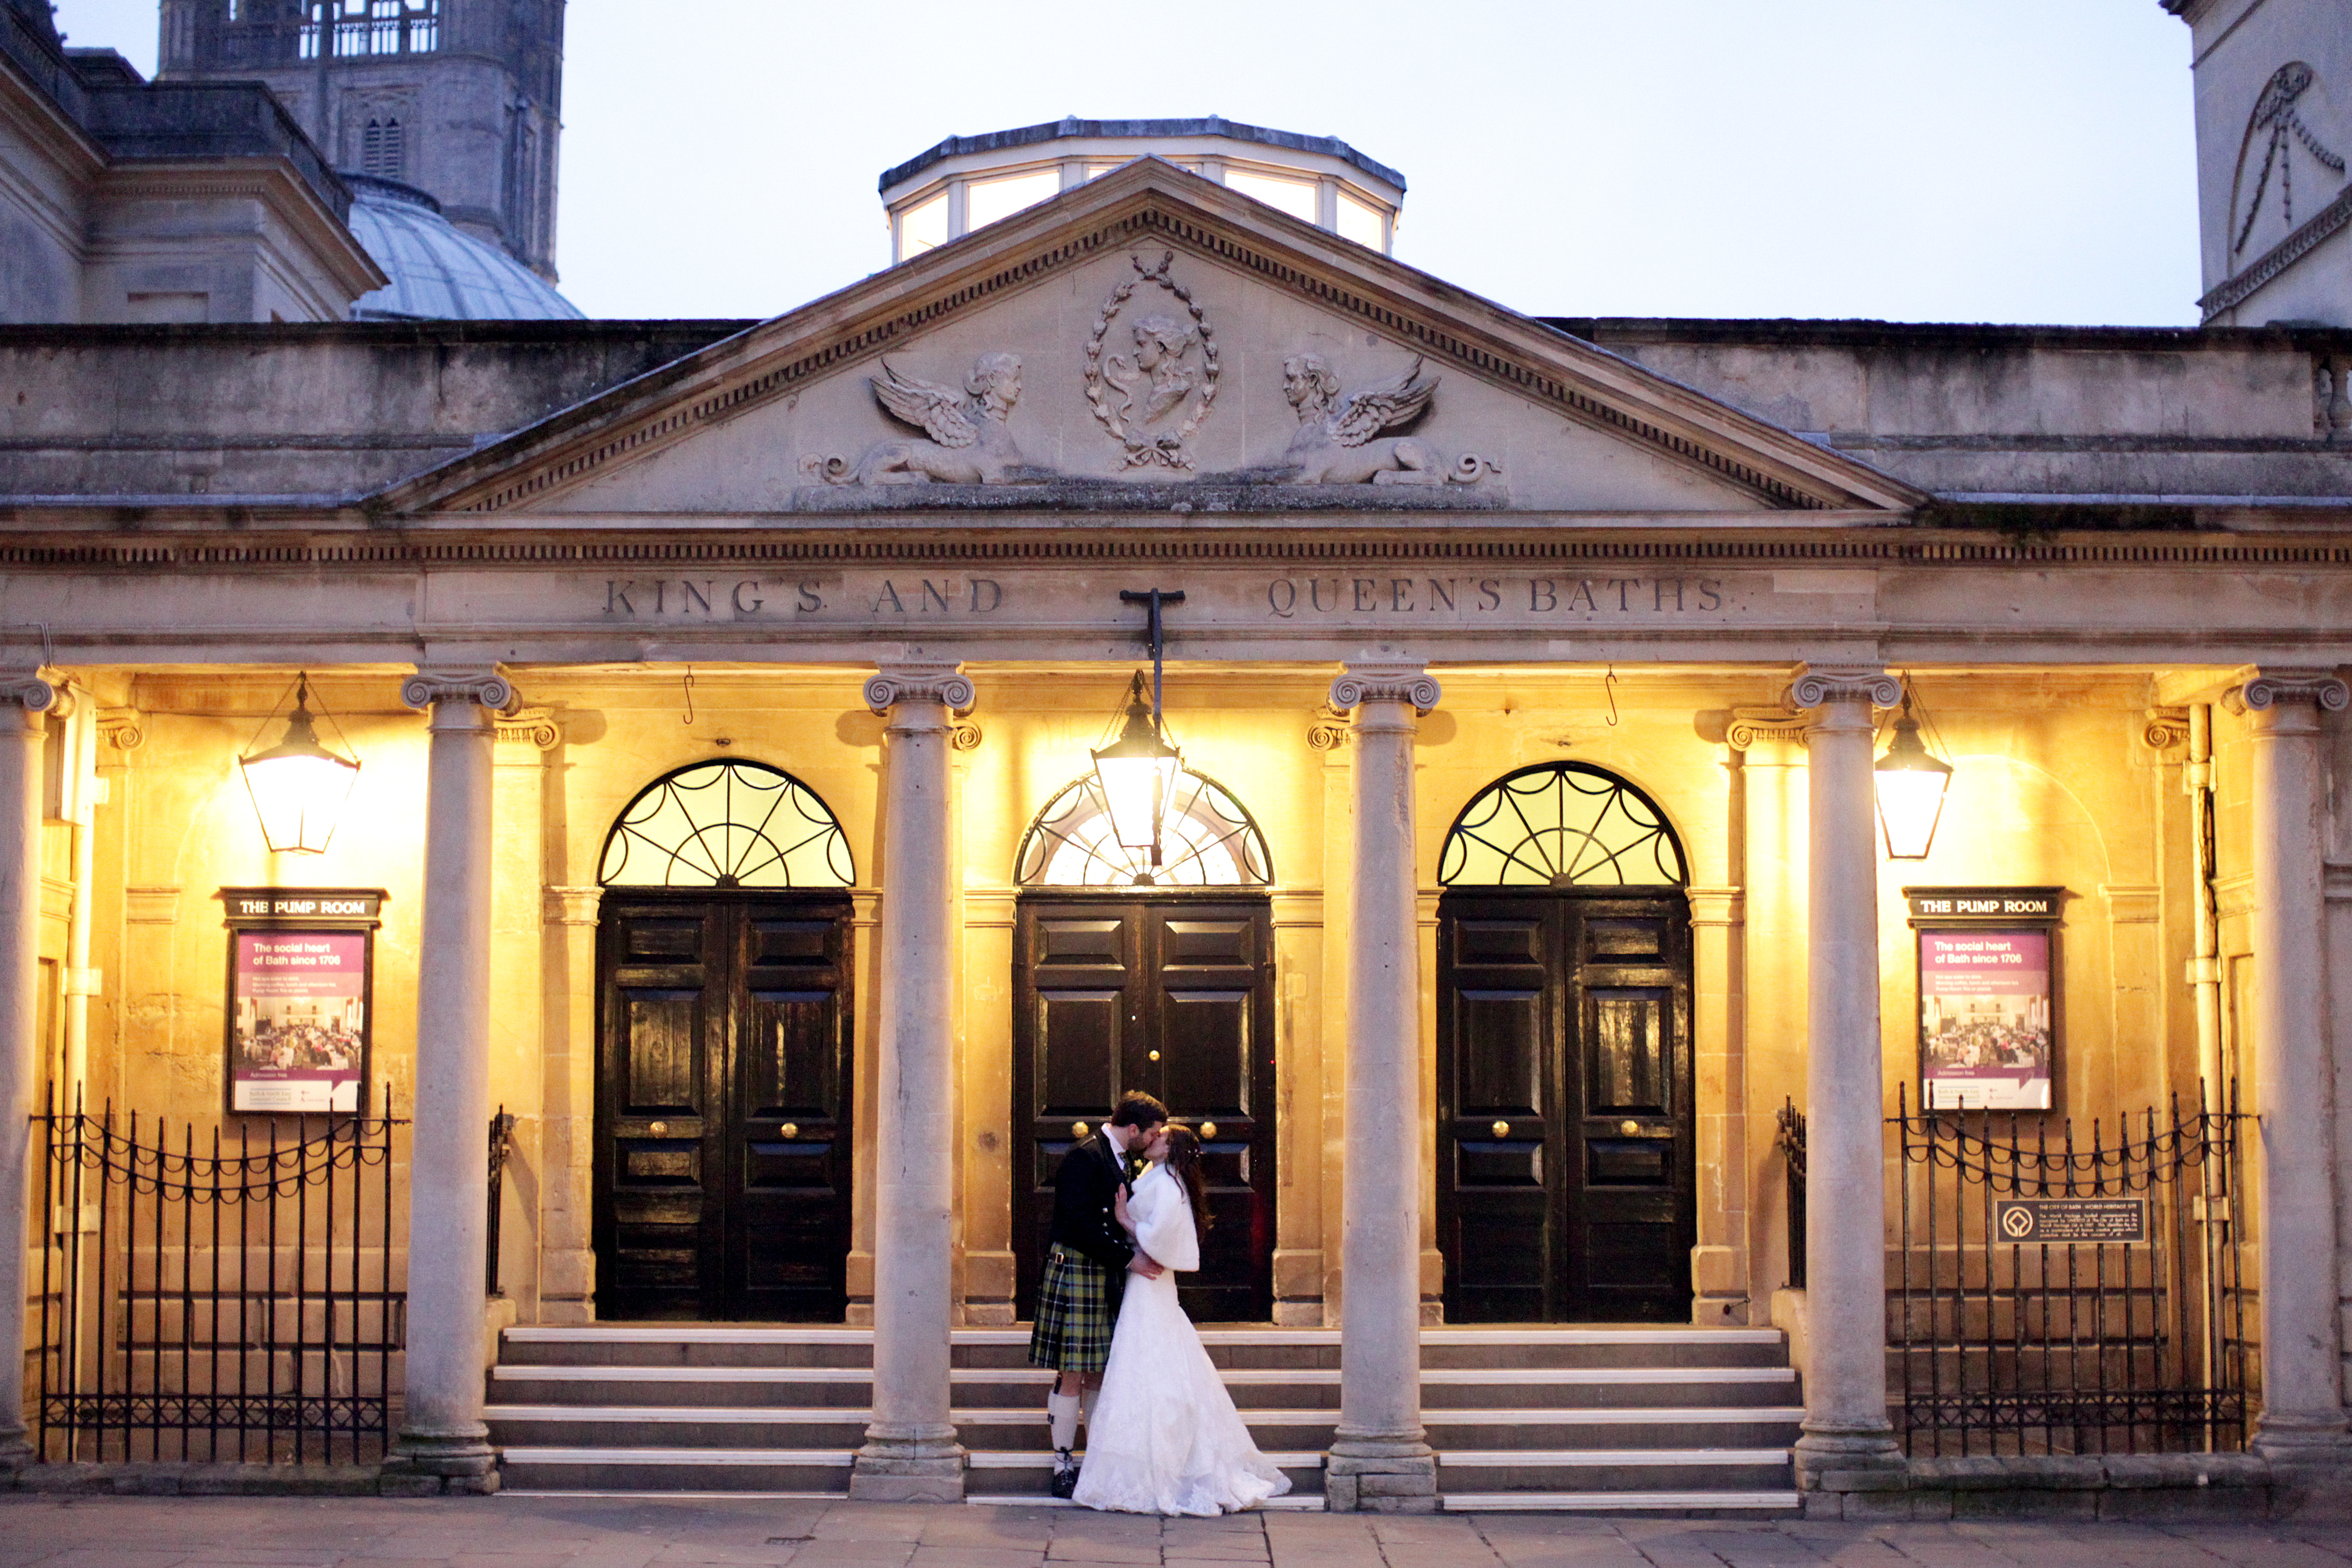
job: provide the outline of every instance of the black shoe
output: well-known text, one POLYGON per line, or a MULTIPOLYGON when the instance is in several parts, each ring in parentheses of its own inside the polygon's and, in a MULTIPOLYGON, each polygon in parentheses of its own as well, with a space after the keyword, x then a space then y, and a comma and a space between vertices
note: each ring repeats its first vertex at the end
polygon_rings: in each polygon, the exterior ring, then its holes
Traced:
POLYGON ((1073 1497, 1079 1475, 1079 1466, 1068 1449, 1056 1450, 1055 1468, 1051 1483, 1051 1495, 1056 1499, 1067 1500, 1073 1497))

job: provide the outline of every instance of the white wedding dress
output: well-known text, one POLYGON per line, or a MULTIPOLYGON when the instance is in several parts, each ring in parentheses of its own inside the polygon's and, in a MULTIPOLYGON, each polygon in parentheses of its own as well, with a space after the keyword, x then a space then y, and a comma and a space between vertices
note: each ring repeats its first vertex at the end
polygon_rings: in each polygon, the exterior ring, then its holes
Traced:
POLYGON ((1184 1186, 1161 1164, 1155 1164, 1133 1184, 1128 1205, 1139 1248, 1166 1268, 1156 1280, 1129 1272, 1101 1388, 1088 1415, 1085 1456, 1074 1500, 1096 1509, 1169 1515, 1214 1516, 1244 1509, 1291 1489, 1288 1479, 1258 1450, 1178 1299, 1176 1274, 1199 1268, 1198 1237, 1184 1186))

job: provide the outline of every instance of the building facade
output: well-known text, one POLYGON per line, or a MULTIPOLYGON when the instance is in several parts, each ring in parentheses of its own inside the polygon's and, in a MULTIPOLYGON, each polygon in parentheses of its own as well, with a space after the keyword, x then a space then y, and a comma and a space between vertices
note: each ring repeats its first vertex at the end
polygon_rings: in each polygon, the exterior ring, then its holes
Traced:
MULTIPOLYGON (((0 1088, 22 1114, 80 1099, 250 1137, 304 1112, 403 1118, 363 1321, 403 1302, 392 1471, 414 1486, 491 1486, 553 1418, 484 1394, 485 1367, 547 1344, 761 1346, 745 1323, 829 1324, 795 1344, 871 1347, 856 1443, 817 1464, 814 1409, 772 1409, 771 1447, 864 1496, 954 1499, 989 1472, 986 1352, 1026 1318, 1054 1160, 1133 1087, 1201 1126, 1218 1218, 1187 1304, 1250 1346, 1329 1355, 1311 1466, 1333 1507, 1474 1506, 1453 1470, 1518 1472, 1433 1438, 1453 1387, 1507 1388, 1640 1344, 1790 1347, 1746 1383, 1790 1389, 1791 1507, 1929 1506, 1948 1407, 2042 1434, 1997 1451, 2013 1488, 2220 1489, 2290 1509, 2341 1475, 2352 1132, 2335 1112, 2347 982, 2352 297, 2277 274, 2296 321, 2186 331, 1538 319, 1482 302, 1242 187, 1149 155, 1073 179, 1019 134, 954 147, 941 179, 984 185, 999 155, 1054 171, 1051 192, 806 309, 763 323, 357 324, 152 336, 67 326, 0 331, 6 746, 0 746, 0 1088), (307 732, 347 762, 300 850, 273 850, 245 763, 307 732), (1137 705, 1181 754, 1139 839, 1093 763, 1137 705), (1948 779, 1923 844, 1901 842, 1885 758, 1948 779), (2050 1301, 2069 1310, 2064 1399, 1991 1342, 2053 1344, 2050 1301), (289 933, 359 971, 267 984, 267 942, 289 933), (1969 1222, 1937 1207, 1937 1170, 1992 1170, 1969 1222), (1526 1349, 1517 1381, 1428 1355, 1526 1349), (2053 1245, 2099 1281, 2052 1284, 2053 1245), (2158 1451, 2131 1482, 2100 1453, 2158 1451)), ((52 1299, 89 1222, 56 1201, 55 1115, 37 1149, 0 1143, 0 1212, 44 1215, 0 1321, 53 1380, 52 1299)), ((226 1288, 190 1230, 176 1265, 181 1362, 121 1369, 192 1395, 188 1323, 226 1288)), ((40 1383, 26 1449, 81 1407, 40 1383)), ((317 1358, 328 1388, 364 1370, 334 1331, 317 1358)))

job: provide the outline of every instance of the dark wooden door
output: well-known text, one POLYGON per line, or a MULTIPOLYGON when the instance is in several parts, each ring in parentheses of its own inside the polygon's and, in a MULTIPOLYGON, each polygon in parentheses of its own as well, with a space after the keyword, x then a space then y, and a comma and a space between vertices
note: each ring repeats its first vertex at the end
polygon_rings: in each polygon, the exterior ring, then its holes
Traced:
POLYGON ((1687 902, 1679 891, 1609 889, 1446 893, 1440 905, 1438 1090, 1440 1241, 1446 1262, 1446 1311, 1450 1321, 1687 1321, 1691 1301, 1689 1251, 1696 1232, 1687 902))
POLYGON ((599 1060, 593 1225, 600 1318, 839 1321, 844 1317, 850 1222, 850 900, 843 894, 748 895, 628 890, 605 895, 599 929, 599 1060))
POLYGON ((1063 1154, 1129 1089, 1151 1093, 1202 1132, 1213 1223, 1202 1239, 1202 1268, 1180 1280, 1180 1297, 1196 1321, 1266 1321, 1271 1316, 1275 1234, 1272 925, 1266 900, 1180 894, 1140 897, 1123 893, 1022 900, 1016 935, 1013 1101, 1014 1238, 1021 1316, 1029 1317, 1053 1216, 1053 1179, 1063 1154))

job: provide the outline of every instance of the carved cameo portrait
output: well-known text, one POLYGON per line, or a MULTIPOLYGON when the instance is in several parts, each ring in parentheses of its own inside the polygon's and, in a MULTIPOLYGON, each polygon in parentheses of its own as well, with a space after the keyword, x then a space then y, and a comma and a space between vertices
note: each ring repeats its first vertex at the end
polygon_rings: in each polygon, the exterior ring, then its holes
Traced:
POLYGON ((1130 256, 1137 276, 1121 283, 1101 308, 1087 352, 1085 380, 1087 399, 1095 418, 1123 448, 1122 467, 1192 469, 1196 464, 1188 446, 1216 395, 1220 366, 1213 329, 1187 289, 1170 278, 1173 252, 1165 252, 1155 266, 1130 256))

